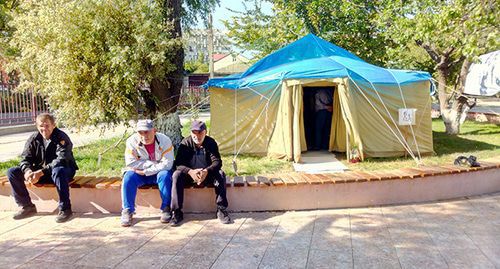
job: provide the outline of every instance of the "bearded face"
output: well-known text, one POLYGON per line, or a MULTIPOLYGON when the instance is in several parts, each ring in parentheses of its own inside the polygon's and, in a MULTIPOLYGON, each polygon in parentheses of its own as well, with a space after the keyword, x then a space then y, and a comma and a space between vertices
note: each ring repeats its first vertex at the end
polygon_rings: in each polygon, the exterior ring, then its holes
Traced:
POLYGON ((203 131, 191 131, 191 136, 193 140, 193 142, 197 145, 201 145, 203 142, 205 138, 206 134, 206 130, 201 130, 203 131))

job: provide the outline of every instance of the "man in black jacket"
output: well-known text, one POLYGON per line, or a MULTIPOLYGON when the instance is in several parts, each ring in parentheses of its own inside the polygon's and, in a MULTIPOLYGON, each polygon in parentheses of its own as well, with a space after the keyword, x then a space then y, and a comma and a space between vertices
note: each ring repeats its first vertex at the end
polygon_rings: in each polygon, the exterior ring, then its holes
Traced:
POLYGON ((206 135, 206 125, 201 121, 193 121, 191 128, 191 135, 183 139, 179 147, 174 164, 176 165, 176 170, 173 174, 172 179, 173 185, 171 206, 174 214, 170 223, 174 226, 178 225, 183 219, 182 206, 183 206, 184 184, 194 184, 214 187, 216 196, 217 212, 217 217, 223 224, 229 224, 231 220, 226 210, 228 205, 226 194, 226 185, 225 187, 226 178, 224 172, 221 170, 222 162, 216 141, 212 138, 206 135))
POLYGON ((22 208, 12 217, 15 219, 22 219, 33 215, 37 212, 35 206, 32 202, 26 187, 25 181, 33 184, 54 182, 59 196, 59 213, 56 219, 57 223, 66 221, 71 217, 72 213, 69 195, 69 183, 73 178, 78 168, 72 153, 73 146, 69 136, 55 126, 55 118, 46 112, 37 116, 36 120, 37 132, 30 136, 21 155, 22 159, 19 166, 8 169, 7 174, 15 201, 22 208))

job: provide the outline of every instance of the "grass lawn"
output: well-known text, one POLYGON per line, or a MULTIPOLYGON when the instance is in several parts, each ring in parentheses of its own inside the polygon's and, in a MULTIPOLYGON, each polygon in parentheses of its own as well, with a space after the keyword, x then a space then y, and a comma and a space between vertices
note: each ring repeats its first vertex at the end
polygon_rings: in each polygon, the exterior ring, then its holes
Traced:
MULTIPOLYGON (((432 124, 433 130, 434 150, 435 156, 423 156, 423 164, 426 165, 452 164, 456 157, 463 155, 473 155, 477 157, 479 163, 482 160, 500 155, 500 125, 481 123, 466 121, 461 127, 461 134, 457 136, 450 136, 445 134, 445 128, 441 119, 434 119, 432 124)), ((341 161, 352 170, 362 170, 367 171, 402 168, 407 167, 415 167, 416 165, 414 160, 409 157, 407 158, 369 158, 362 162, 354 164, 348 162, 344 160, 341 161)))
MULTIPOLYGON (((483 159, 500 156, 500 125, 486 124, 466 121, 461 128, 461 134, 457 136, 449 136, 444 133, 444 126, 441 120, 433 120, 434 151, 437 155, 424 157, 422 162, 426 165, 451 164, 458 155, 475 155, 480 163, 483 159)), ((114 138, 100 141, 75 149, 75 157, 80 169, 76 174, 81 175, 120 176, 124 163, 123 156, 126 144, 123 142, 103 155, 101 165, 97 166, 98 154, 115 144, 121 138, 114 138)), ((253 175, 276 172, 285 172, 293 170, 291 163, 281 160, 277 160, 264 157, 244 155, 239 155, 237 161, 239 175, 253 175)), ((369 158, 363 162, 355 164, 348 163, 345 159, 341 161, 351 169, 368 171, 373 170, 394 169, 406 167, 415 167, 415 162, 410 158, 369 158)), ((232 161, 233 155, 224 155, 223 159, 224 169, 228 175, 233 176, 232 161)), ((0 174, 4 175, 7 169, 18 164, 18 159, 0 163, 0 174)), ((182 131, 184 136, 189 133, 189 124, 186 124, 182 131)), ((210 122, 206 123, 210 127, 210 122)))

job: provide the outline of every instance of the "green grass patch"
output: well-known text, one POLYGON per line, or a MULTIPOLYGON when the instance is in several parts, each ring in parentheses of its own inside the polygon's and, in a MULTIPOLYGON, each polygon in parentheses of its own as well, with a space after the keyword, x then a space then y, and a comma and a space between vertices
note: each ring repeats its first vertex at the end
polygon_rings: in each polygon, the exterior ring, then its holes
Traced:
POLYGON ((20 159, 21 158, 17 158, 15 159, 3 162, 0 162, 0 174, 2 175, 6 175, 7 170, 12 167, 17 166, 19 165, 20 159))
MULTIPOLYGON (((240 154, 236 160, 238 174, 241 176, 244 175, 256 175, 277 172, 284 172, 293 171, 293 168, 290 162, 283 160, 274 159, 263 156, 256 156, 240 154)), ((233 155, 222 155, 223 169, 227 175, 231 176, 235 176, 232 163, 233 159, 233 155)))
POLYGON ((100 140, 90 144, 80 147, 74 149, 75 158, 79 168, 76 175, 112 176, 121 176, 121 171, 125 165, 124 155, 125 149, 125 139, 115 147, 114 146, 122 137, 118 137, 114 138, 100 140), (103 152, 108 149, 110 149, 102 155, 100 165, 98 165, 98 159, 99 153, 103 152))
MULTIPOLYGON (((435 155, 431 156, 423 156, 422 160, 424 165, 437 165, 452 164, 456 157, 463 155, 473 155, 477 157, 479 162, 485 159, 500 156, 500 125, 467 121, 461 126, 461 134, 456 136, 450 136, 446 134, 444 125, 442 119, 434 119, 432 123, 434 148, 435 155)), ((368 158, 362 162, 354 164, 349 163, 345 159, 341 161, 352 170, 362 170, 367 171, 393 169, 416 166, 415 161, 409 157, 405 158, 400 157, 398 158, 368 158)))
MULTIPOLYGON (((433 120, 433 134, 435 155, 423 157, 423 164, 428 165, 452 164, 455 158, 460 155, 475 155, 479 161, 500 155, 500 125, 479 123, 467 121, 461 126, 461 134, 457 136, 449 136, 445 134, 444 123, 440 120, 433 120)), ((74 150, 76 160, 80 168, 76 175, 115 176, 121 176, 121 170, 124 166, 125 140, 113 147, 121 138, 120 137, 97 141, 85 146, 79 147, 74 150), (102 157, 101 164, 97 165, 99 153, 104 151, 111 147, 102 157)), ((286 161, 259 156, 255 156, 242 154, 237 157, 237 166, 239 175, 255 175, 268 173, 293 171, 291 163, 286 161)), ((341 161, 353 170, 371 171, 375 170, 396 169, 406 167, 415 167, 415 162, 410 158, 368 158, 364 162, 353 164, 348 162, 340 154, 341 161)), ((222 155, 223 169, 229 176, 235 176, 232 165, 233 155, 222 155)), ((0 173, 4 175, 9 167, 18 165, 19 159, 4 162, 0 162, 0 173)), ((189 134, 190 123, 186 123, 183 127, 182 132, 185 137, 189 134)), ((207 127, 211 126, 208 120, 207 127)))

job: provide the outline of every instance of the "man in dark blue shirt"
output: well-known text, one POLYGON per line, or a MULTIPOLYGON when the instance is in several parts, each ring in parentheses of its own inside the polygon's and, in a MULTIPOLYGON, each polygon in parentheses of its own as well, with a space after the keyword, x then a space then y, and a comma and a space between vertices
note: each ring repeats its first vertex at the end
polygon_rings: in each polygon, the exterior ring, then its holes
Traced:
POLYGON ((25 145, 22 155, 22 159, 19 166, 8 169, 7 174, 15 201, 22 208, 12 217, 15 219, 22 219, 34 215, 37 211, 35 206, 32 202, 26 187, 25 181, 32 184, 41 183, 55 183, 59 197, 59 213, 55 220, 58 222, 66 222, 72 215, 71 205, 69 197, 69 183, 73 178, 78 168, 72 153, 73 145, 68 135, 56 127, 54 117, 46 112, 37 116, 36 120, 37 132, 30 136, 25 145))

